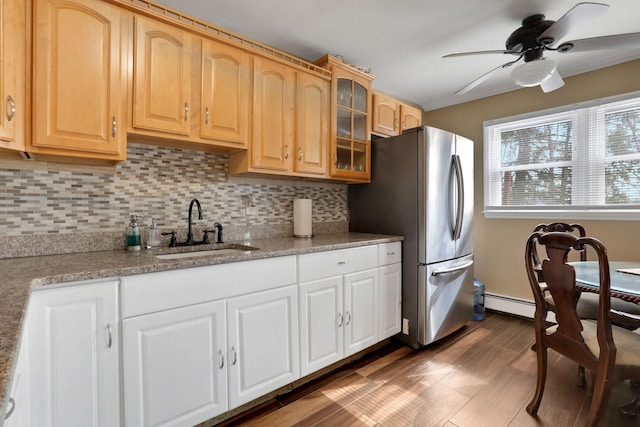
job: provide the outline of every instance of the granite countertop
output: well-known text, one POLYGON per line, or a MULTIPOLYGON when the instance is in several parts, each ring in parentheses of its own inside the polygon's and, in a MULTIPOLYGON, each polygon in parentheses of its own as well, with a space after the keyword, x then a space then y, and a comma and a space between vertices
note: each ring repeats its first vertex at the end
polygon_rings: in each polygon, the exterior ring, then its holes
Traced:
POLYGON ((235 262, 348 248, 403 240, 401 236, 394 236, 358 233, 323 234, 309 239, 287 238, 278 238, 176 248, 161 248, 136 252, 121 250, 4 259, 0 260, 0 270, 3 276, 0 285, 0 364, 0 408, 4 409, 20 340, 23 320, 30 294, 35 289, 49 285, 77 281, 125 276, 235 262), (157 259, 156 255, 169 253, 211 249, 232 246, 235 244, 247 245, 259 249, 235 254, 184 258, 178 259, 157 259))

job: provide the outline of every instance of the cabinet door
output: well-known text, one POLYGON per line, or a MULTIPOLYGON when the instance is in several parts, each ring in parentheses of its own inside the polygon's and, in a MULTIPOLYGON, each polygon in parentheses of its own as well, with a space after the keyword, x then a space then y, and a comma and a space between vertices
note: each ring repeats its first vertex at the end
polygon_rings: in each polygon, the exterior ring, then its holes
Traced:
POLYGON ((117 281, 77 285, 63 288, 33 292, 29 304, 28 318, 29 370, 29 388, 32 425, 40 427, 77 426, 81 427, 98 426, 106 427, 120 425, 119 398, 119 347, 117 315, 117 281))
POLYGON ((136 15, 135 20, 133 111, 133 127, 188 136, 190 132, 191 80, 191 34, 176 27, 136 15))
POLYGON ((377 317, 378 305, 378 268, 346 275, 344 276, 345 298, 344 324, 345 328, 345 356, 349 356, 374 344, 377 342, 377 329, 378 321, 377 317))
POLYGON ((301 369, 301 376, 307 375, 342 359, 344 353, 343 346, 344 334, 343 293, 342 276, 335 277, 299 284, 300 327, 301 369))
POLYGON ((289 383, 299 378, 299 344, 298 327, 297 284, 227 300, 228 322, 229 396, 230 410, 289 383))
MULTIPOLYGON (((28 383, 29 379, 28 374, 28 339, 23 338, 19 350, 17 357, 17 364, 13 375, 10 389, 10 393, 8 396, 7 411, 4 416, 4 422, 3 427, 24 427, 31 426, 28 389, 28 383)), ((23 330, 23 336, 28 338, 28 324, 23 330)))
POLYGON ((123 325, 125 417, 127 426, 175 426, 194 425, 227 411, 227 382, 224 352, 226 341, 225 330, 225 301, 216 301, 125 319, 123 325))
POLYGON ((125 159, 126 128, 123 118, 125 109, 123 102, 126 98, 126 81, 121 60, 126 57, 125 32, 126 13, 120 8, 103 1, 93 0, 71 0, 67 1, 35 0, 34 5, 35 22, 34 29, 34 116, 34 135, 32 144, 39 152, 77 155, 84 152, 86 157, 97 157, 125 159))
POLYGON ((296 113, 297 119, 297 129, 295 154, 295 172, 323 175, 327 173, 327 163, 329 138, 330 86, 329 81, 300 72, 298 76, 296 113))
POLYGON ((291 159, 294 150, 293 141, 294 143, 295 71, 283 65, 260 58, 254 58, 254 83, 253 114, 252 167, 257 168, 278 171, 287 171, 291 169, 291 159))
POLYGON ((420 126, 422 121, 422 110, 403 104, 400 109, 401 123, 401 131, 402 131, 420 126))
POLYGON ((246 147, 248 135, 250 112, 250 57, 246 52, 212 40, 202 40, 202 67, 203 71, 202 84, 202 99, 200 123, 201 137, 230 142, 246 147))
POLYGON ((25 39, 26 32, 25 15, 25 2, 21 0, 0 0, 0 65, 0 116, 0 147, 18 150, 24 150, 24 134, 25 118, 27 110, 25 92, 25 60, 26 56, 24 52, 26 48, 25 39))
POLYGON ((389 97, 379 94, 373 93, 373 106, 372 131, 386 135, 393 136, 400 134, 400 104, 395 100, 389 97))
POLYGON ((402 292, 401 263, 396 263, 379 268, 379 304, 378 317, 379 321, 378 330, 378 342, 394 335, 401 331, 401 294, 402 292))

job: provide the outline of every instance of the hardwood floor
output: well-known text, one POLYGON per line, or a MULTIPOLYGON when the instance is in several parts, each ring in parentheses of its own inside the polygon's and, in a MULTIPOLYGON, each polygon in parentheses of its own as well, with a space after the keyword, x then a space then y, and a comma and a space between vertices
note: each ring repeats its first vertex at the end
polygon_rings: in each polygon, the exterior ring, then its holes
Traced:
MULTIPOLYGON (((536 375, 536 356, 530 349, 534 341, 532 321, 490 312, 484 321, 472 323, 445 341, 418 351, 397 343, 393 343, 340 370, 266 403, 248 413, 242 414, 219 425, 226 426, 426 426, 462 427, 539 426, 558 427, 583 425, 590 402, 590 394, 577 386, 577 366, 553 351, 549 351, 549 369, 545 391, 537 418, 530 416, 525 409, 534 392, 536 375)), ((600 426, 614 427, 640 426, 640 420, 619 415, 616 407, 631 400, 635 394, 627 381, 615 387, 600 426)))

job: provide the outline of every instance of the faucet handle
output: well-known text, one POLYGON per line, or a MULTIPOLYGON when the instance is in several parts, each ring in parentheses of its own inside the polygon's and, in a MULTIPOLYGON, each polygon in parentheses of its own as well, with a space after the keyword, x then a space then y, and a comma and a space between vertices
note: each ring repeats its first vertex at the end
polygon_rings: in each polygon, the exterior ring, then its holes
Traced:
POLYGON ((216 222, 214 224, 214 229, 215 227, 218 231, 217 236, 217 243, 224 243, 223 240, 223 227, 220 223, 216 222))
POLYGON ((160 234, 164 236, 169 235, 171 235, 171 239, 169 245, 169 247, 176 247, 177 245, 176 232, 174 231, 170 231, 172 232, 163 232, 160 234))
POLYGON ((210 233, 214 233, 216 232, 215 228, 214 230, 204 230, 204 233, 202 243, 204 244, 208 244, 210 243, 208 234, 210 233))

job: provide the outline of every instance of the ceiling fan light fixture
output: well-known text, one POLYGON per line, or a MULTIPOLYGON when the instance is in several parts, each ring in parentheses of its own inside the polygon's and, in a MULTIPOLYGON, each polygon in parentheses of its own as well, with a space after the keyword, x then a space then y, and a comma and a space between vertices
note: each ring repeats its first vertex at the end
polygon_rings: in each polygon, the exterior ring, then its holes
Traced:
POLYGON ((519 86, 528 87, 536 86, 547 80, 552 76, 558 66, 555 61, 548 59, 541 59, 523 63, 516 67, 511 73, 512 80, 519 86))

